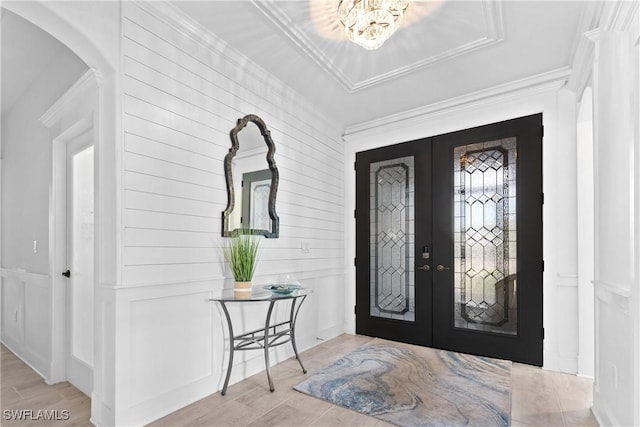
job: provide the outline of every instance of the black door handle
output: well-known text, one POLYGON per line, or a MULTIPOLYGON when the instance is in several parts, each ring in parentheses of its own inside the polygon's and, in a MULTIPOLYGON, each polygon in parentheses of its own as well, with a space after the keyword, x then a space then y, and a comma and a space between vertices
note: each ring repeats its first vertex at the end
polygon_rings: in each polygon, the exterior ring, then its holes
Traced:
POLYGON ((68 270, 62 273, 62 275, 68 278, 70 277, 71 273, 69 269, 68 270))

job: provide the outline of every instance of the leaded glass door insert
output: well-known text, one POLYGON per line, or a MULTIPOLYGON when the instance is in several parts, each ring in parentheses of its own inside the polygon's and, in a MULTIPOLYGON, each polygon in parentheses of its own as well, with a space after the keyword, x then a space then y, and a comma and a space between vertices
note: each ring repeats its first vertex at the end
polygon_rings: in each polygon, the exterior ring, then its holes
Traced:
POLYGON ((454 228, 453 232, 454 248, 454 307, 455 327, 513 335, 517 333, 517 297, 516 178, 516 138, 500 140, 455 147, 453 156, 454 194, 454 228))
POLYGON ((403 157, 370 164, 370 223, 371 230, 370 253, 372 257, 370 277, 370 312, 371 316, 413 322, 415 318, 415 284, 413 263, 414 243, 414 224, 413 220, 414 192, 414 157, 403 157))

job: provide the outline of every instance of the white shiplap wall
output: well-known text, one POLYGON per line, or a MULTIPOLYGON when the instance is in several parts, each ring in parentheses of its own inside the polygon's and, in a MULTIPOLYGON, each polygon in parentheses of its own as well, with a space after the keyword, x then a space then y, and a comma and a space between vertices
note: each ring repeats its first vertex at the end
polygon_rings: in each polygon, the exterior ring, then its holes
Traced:
POLYGON ((223 59, 215 57, 215 50, 206 48, 170 26, 141 5, 132 4, 125 7, 123 48, 124 54, 124 118, 125 140, 124 166, 125 208, 124 222, 125 232, 124 283, 178 281, 218 277, 224 272, 220 262, 219 237, 221 213, 227 205, 222 161, 230 145, 229 132, 237 119, 249 113, 261 115, 269 127, 276 145, 276 161, 281 175, 276 209, 281 219, 280 240, 265 240, 258 275, 343 269, 343 157, 339 129, 321 120, 308 108, 300 110, 300 103, 282 102, 282 95, 267 87, 269 92, 236 82, 238 74, 244 82, 255 77, 242 69, 232 69, 232 76, 219 66, 223 59), (301 240, 310 241, 310 254, 301 254, 301 240))
MULTIPOLYGON (((206 299, 233 281, 222 260, 220 248, 221 214, 227 203, 222 161, 230 146, 229 133, 237 119, 247 114, 256 114, 265 120, 276 146, 276 162, 280 176, 276 208, 280 219, 280 239, 263 239, 261 256, 254 283, 267 283, 282 274, 291 274, 314 292, 301 309, 297 333, 299 347, 306 348, 316 343, 316 337, 327 338, 342 332, 344 327, 344 158, 340 129, 314 111, 313 106, 282 83, 234 51, 170 4, 126 2, 123 6, 122 71, 124 148, 123 159, 123 283, 117 290, 116 345, 114 391, 105 401, 115 425, 145 424, 220 389, 226 365, 226 335, 218 308, 206 299), (310 252, 302 253, 301 244, 309 244, 310 252)), ((241 352, 231 382, 263 369, 262 352, 241 352)), ((264 323, 262 308, 236 310, 241 328, 264 323)), ((291 351, 277 352, 275 360, 289 356, 291 351)))

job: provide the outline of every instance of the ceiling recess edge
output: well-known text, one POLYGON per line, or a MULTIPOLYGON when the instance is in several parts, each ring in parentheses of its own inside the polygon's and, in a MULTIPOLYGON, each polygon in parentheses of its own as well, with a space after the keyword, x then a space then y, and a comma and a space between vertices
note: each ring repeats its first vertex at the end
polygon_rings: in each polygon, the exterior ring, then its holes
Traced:
POLYGON ((485 29, 486 35, 473 41, 464 44, 457 47, 375 76, 364 80, 356 81, 349 79, 341 69, 332 62, 329 58, 279 6, 272 0, 252 0, 252 4, 268 19, 296 46, 300 49, 324 71, 344 88, 348 93, 352 93, 381 84, 455 57, 474 52, 501 42, 505 39, 505 27, 501 1, 482 0, 485 29))

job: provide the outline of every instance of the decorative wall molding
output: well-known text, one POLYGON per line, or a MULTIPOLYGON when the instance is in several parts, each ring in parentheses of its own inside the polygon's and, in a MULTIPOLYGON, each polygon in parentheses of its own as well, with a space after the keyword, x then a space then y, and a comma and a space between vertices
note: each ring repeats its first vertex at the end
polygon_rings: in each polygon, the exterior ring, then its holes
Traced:
MULTIPOLYGON (((121 285, 101 283, 95 286, 116 291, 132 291, 139 288, 158 287, 193 285, 207 283, 229 281, 233 280, 232 276, 212 276, 185 280, 180 280, 145 282, 136 283, 132 282, 121 285)), ((310 280, 319 277, 324 277, 341 276, 345 274, 345 269, 320 269, 316 270, 312 270, 293 272, 287 272, 293 277, 299 280, 310 280)), ((262 275, 258 274, 253 277, 256 282, 260 282, 267 283, 274 280, 273 276, 268 274, 262 275)))
POLYGON ((578 274, 574 273, 560 273, 560 272, 556 274, 557 278, 556 285, 558 288, 562 288, 577 289, 579 285, 578 282, 578 274))
POLYGON ((483 1, 482 4, 486 35, 478 39, 446 51, 394 69, 364 80, 354 81, 324 53, 322 49, 308 37, 302 29, 273 1, 252 1, 253 5, 278 28, 285 36, 324 71, 344 88, 349 94, 381 84, 443 61, 488 47, 504 41, 504 22, 501 2, 489 1, 483 1))
POLYGON ((0 276, 3 278, 15 278, 20 280, 28 278, 38 280, 47 280, 49 276, 48 274, 38 273, 28 271, 23 269, 5 268, 0 268, 0 276))
POLYGON ((98 70, 91 68, 86 72, 40 117, 40 122, 48 128, 52 127, 55 123, 59 121, 64 110, 67 106, 71 105, 79 99, 86 91, 94 86, 98 88, 102 87, 103 79, 102 75, 98 70))
POLYGON ((559 90, 567 81, 571 73, 570 68, 564 67, 558 69, 475 92, 391 115, 347 127, 343 136, 343 140, 347 141, 360 137, 364 137, 371 133, 377 133, 382 126, 388 129, 406 126, 409 122, 423 120, 431 116, 473 108, 485 105, 500 103, 512 98, 525 96, 537 93, 559 90))

